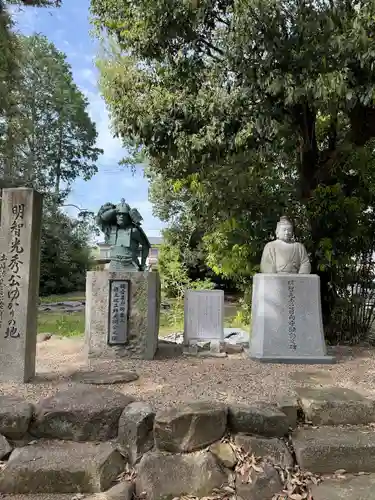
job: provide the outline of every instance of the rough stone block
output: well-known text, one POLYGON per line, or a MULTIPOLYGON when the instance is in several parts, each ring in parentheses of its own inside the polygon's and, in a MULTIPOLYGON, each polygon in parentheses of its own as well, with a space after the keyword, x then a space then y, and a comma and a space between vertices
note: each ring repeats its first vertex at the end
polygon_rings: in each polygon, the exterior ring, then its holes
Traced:
POLYGON ((156 500, 162 498, 168 498, 179 497, 182 495, 193 495, 198 497, 202 497, 210 494, 214 488, 219 488, 227 481, 227 477, 220 467, 211 453, 207 452, 199 452, 177 455, 157 451, 150 452, 143 456, 137 468, 136 491, 137 497, 144 493, 146 500, 156 500))
POLYGON ((12 450, 12 446, 11 446, 6 438, 2 435, 0 435, 0 460, 4 459, 7 455, 9 455, 12 450))
POLYGON ((133 398, 105 388, 90 387, 83 385, 79 385, 59 391, 55 395, 41 400, 36 406, 35 417, 30 427, 30 433, 37 437, 78 441, 103 441, 116 438, 118 430, 118 423, 122 412, 133 400, 133 398))
POLYGON ((342 425, 346 424, 353 425, 367 424, 375 421, 375 401, 366 398, 355 391, 348 389, 338 387, 318 388, 304 388, 296 388, 306 420, 311 421, 313 425, 342 425))
POLYGON ((220 342, 224 340, 224 292, 221 290, 186 290, 184 300, 184 344, 187 345, 191 343, 208 340, 212 341, 216 340, 220 342))
POLYGON ((34 408, 32 404, 15 397, 4 395, 0 397, 0 434, 1 434, 10 439, 20 439, 27 433, 32 417, 34 408))
POLYGON ((299 407, 298 400, 296 396, 282 396, 278 402, 278 407, 281 411, 287 415, 290 427, 295 428, 297 425, 299 407))
POLYGON ((294 460, 292 455, 285 443, 281 440, 276 438, 265 438, 257 436, 249 436, 241 434, 235 435, 235 444, 243 449, 247 453, 253 454, 257 457, 270 459, 275 464, 280 465, 283 467, 292 467, 294 464, 294 460))
POLYGON ((132 358, 153 359, 157 350, 160 306, 160 280, 158 272, 123 272, 91 271, 86 274, 86 307, 85 344, 88 360, 103 359, 113 359, 125 357, 132 358), (126 342, 120 345, 109 345, 108 341, 110 298, 110 280, 121 280, 129 282, 129 303, 126 342))
POLYGON ((297 462, 300 467, 313 473, 332 473, 339 469, 343 469, 348 472, 375 472, 375 434, 372 429, 359 426, 354 426, 349 428, 329 427, 323 427, 315 429, 299 429, 293 434, 292 439, 295 451, 297 462))
POLYGON ((213 444, 209 447, 209 451, 216 457, 220 464, 227 468, 232 469, 234 468, 238 461, 236 453, 233 447, 230 443, 218 442, 213 444))
POLYGON ((104 491, 113 485, 115 478, 125 469, 125 462, 121 454, 109 443, 78 443, 56 441, 44 441, 13 451, 6 466, 0 473, 0 492, 11 494, 58 493, 94 493, 104 491))
POLYGON ((234 433, 255 434, 271 437, 282 437, 288 433, 289 427, 288 417, 275 406, 265 403, 260 403, 251 406, 239 405, 230 405, 229 409, 228 418, 229 427, 234 433))
MULTIPOLYGON (((108 490, 104 492, 100 493, 96 493, 85 498, 85 500, 132 500, 134 492, 134 483, 128 481, 124 481, 117 484, 108 490)), ((70 498, 65 500, 72 500, 70 496, 70 498)), ((43 498, 39 500, 44 500, 43 498)))
POLYGON ((155 413, 149 405, 143 402, 134 402, 127 406, 122 413, 119 421, 118 440, 126 451, 130 464, 134 464, 148 451, 152 448, 154 443, 153 432, 155 413))
POLYGON ((326 480, 318 485, 312 485, 311 489, 312 495, 314 500, 372 500, 375 498, 374 494, 375 490, 375 474, 369 474, 371 475, 353 476, 349 476, 344 479, 334 479, 326 480))
POLYGON ((71 375, 71 379, 77 382, 86 384, 97 385, 106 385, 123 384, 133 382, 139 378, 138 373, 124 370, 119 370, 114 372, 94 371, 95 370, 86 371, 80 370, 71 375))
POLYGON ((221 404, 212 402, 196 402, 183 404, 167 410, 161 411, 156 414, 154 426, 154 433, 155 443, 158 449, 173 452, 189 452, 206 447, 216 441, 220 440, 225 433, 227 420, 227 407, 221 404))
POLYGON ((319 277, 315 275, 293 274, 256 274, 253 280, 252 305, 252 318, 250 350, 250 357, 264 362, 303 364, 333 363, 334 359, 327 355, 322 322, 319 277))
POLYGON ((0 237, 0 382, 27 382, 35 376, 35 363, 37 335, 37 320, 39 289, 40 245, 42 206, 42 196, 31 188, 13 188, 2 190, 0 237))
POLYGON ((250 473, 250 477, 251 481, 247 482, 243 482, 243 478, 239 475, 237 476, 236 485, 236 497, 241 498, 244 500, 273 500, 276 494, 281 493, 283 488, 283 484, 276 469, 269 464, 261 464, 262 472, 257 472, 253 470, 250 473))

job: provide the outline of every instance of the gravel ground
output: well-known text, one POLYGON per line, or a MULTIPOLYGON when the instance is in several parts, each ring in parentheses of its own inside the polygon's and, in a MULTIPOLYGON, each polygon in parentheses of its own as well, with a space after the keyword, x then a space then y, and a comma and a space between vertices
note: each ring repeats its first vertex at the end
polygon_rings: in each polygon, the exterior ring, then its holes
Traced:
MULTIPOLYGON (((98 371, 135 370, 139 375, 139 380, 126 384, 117 384, 109 387, 119 391, 150 402, 155 408, 167 407, 178 402, 196 400, 213 400, 225 402, 250 403, 256 401, 273 401, 282 394, 293 394, 293 388, 297 386, 339 386, 354 389, 368 396, 375 396, 375 350, 362 348, 338 348, 333 351, 338 360, 338 364, 323 366, 262 364, 251 360, 244 354, 230 356, 226 358, 212 358, 206 359, 176 356, 173 352, 174 348, 163 344, 157 360, 151 361, 142 361, 102 362, 91 367, 98 371)), ((69 378, 72 373, 86 368, 82 339, 53 338, 37 344, 37 375, 34 381, 28 384, 0 384, 0 394, 10 394, 19 396, 33 402, 52 394, 65 384, 74 385, 69 378)))

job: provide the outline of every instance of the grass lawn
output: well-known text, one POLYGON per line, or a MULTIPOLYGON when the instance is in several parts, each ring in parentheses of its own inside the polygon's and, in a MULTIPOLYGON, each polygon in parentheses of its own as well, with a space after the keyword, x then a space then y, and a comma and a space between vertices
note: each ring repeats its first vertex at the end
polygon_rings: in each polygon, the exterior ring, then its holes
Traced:
POLYGON ((46 304, 58 302, 69 301, 84 301, 85 299, 85 293, 86 292, 83 291, 79 292, 73 292, 69 294, 59 295, 53 295, 44 297, 40 297, 40 301, 42 304, 46 304))
POLYGON ((64 314, 63 313, 47 312, 40 312, 38 316, 38 333, 50 333, 54 335, 67 337, 74 336, 79 336, 84 334, 85 324, 85 317, 84 312, 64 314))
MULTIPOLYGON (((38 319, 38 333, 50 333, 54 335, 67 337, 74 336, 83 336, 85 328, 85 318, 84 311, 73 313, 49 312, 39 312, 38 319)), ((166 311, 161 309, 160 319, 159 336, 165 336, 174 332, 183 331, 183 321, 178 322, 171 324, 166 311)), ((72 294, 62 295, 54 295, 46 297, 41 297, 41 303, 46 304, 65 301, 81 301, 85 300, 84 292, 77 292, 72 294)), ((225 319, 224 323, 225 327, 235 327, 247 329, 247 326, 238 325, 233 321, 236 314, 237 309, 235 305, 231 304, 225 307, 225 319)))

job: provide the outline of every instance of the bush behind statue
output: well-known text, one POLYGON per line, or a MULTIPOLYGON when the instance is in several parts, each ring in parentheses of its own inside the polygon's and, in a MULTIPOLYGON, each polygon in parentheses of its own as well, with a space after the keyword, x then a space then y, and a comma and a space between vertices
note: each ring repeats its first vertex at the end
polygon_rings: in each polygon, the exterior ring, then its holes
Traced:
POLYGON ((44 213, 41 244, 40 290, 40 295, 43 296, 54 294, 62 294, 85 289, 85 285, 86 273, 89 269, 91 262, 89 239, 89 228, 84 222, 71 219, 63 213, 59 212, 54 214, 48 213, 44 213))

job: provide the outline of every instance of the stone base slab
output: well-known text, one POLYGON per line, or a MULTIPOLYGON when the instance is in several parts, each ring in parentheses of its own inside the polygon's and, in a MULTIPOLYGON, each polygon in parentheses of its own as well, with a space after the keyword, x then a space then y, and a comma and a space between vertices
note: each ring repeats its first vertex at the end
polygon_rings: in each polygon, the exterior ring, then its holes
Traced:
POLYGON ((251 358, 270 363, 309 364, 330 364, 334 362, 333 358, 327 355, 323 329, 320 293, 320 280, 317 275, 297 274, 256 274, 253 279, 251 336, 249 353, 251 358))
POLYGON ((124 358, 153 359, 157 350, 158 340, 160 305, 160 281, 158 272, 124 272, 92 271, 87 273, 86 284, 86 307, 85 344, 88 360, 99 360, 124 358), (121 344, 109 344, 108 338, 110 314, 110 283, 113 279, 128 283, 128 289, 126 341, 121 344))
POLYGON ((288 364, 312 364, 310 365, 319 364, 336 364, 336 359, 332 356, 323 356, 319 357, 309 356, 305 356, 301 357, 297 356, 283 357, 285 356, 276 357, 278 356, 262 357, 256 357, 250 356, 251 359, 259 361, 263 363, 288 364))

